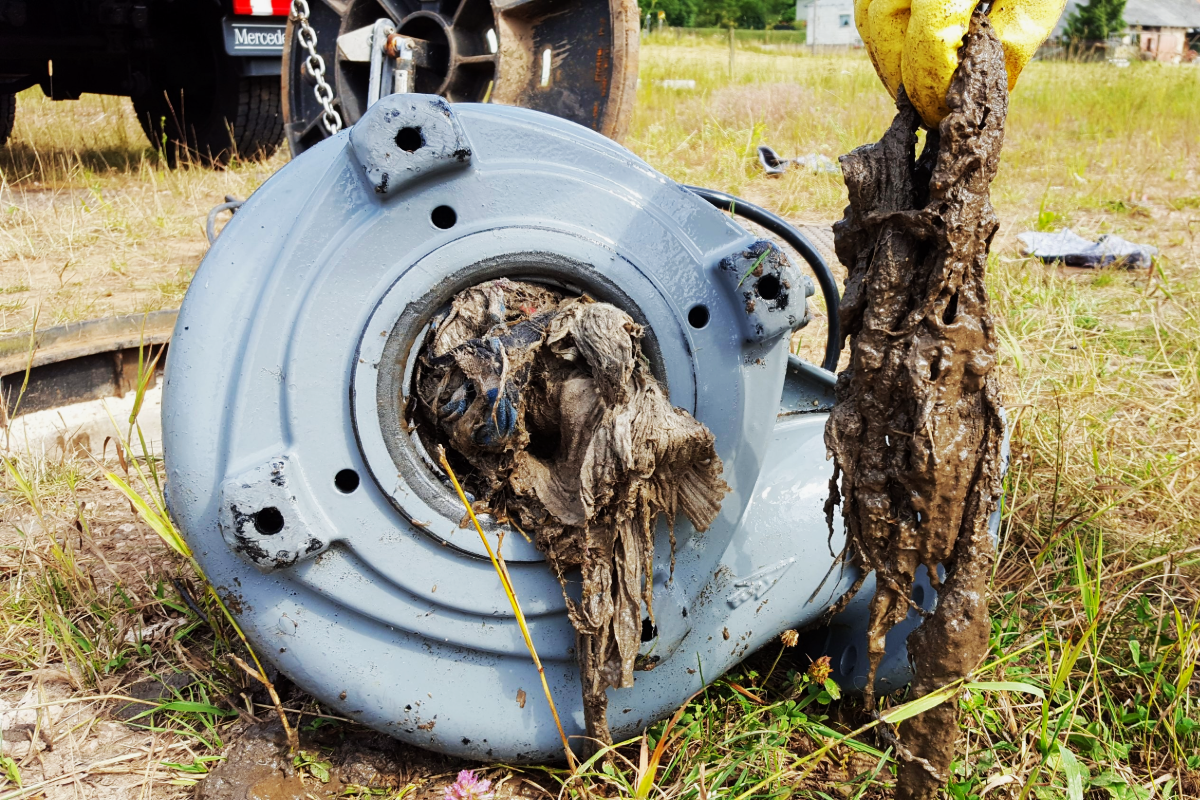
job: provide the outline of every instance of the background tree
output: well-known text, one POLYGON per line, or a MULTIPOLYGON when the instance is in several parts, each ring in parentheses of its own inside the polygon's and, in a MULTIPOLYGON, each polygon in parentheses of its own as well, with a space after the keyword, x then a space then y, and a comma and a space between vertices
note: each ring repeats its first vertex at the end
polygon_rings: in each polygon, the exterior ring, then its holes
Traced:
POLYGON ((663 11, 666 16, 666 25, 680 27, 695 27, 697 15, 700 7, 700 0, 639 0, 643 28, 645 24, 645 15, 650 14, 652 21, 652 28, 656 21, 658 11, 663 11))
POLYGON ((1089 0, 1086 4, 1077 6, 1069 15, 1064 30, 1064 37, 1072 42, 1083 41, 1103 41, 1124 31, 1126 26, 1122 16, 1127 0, 1089 0))
POLYGON ((666 23, 671 26, 688 27, 734 27, 746 29, 769 29, 784 25, 791 28, 795 18, 795 0, 638 0, 644 22, 646 13, 654 20, 661 9, 666 15, 666 23))

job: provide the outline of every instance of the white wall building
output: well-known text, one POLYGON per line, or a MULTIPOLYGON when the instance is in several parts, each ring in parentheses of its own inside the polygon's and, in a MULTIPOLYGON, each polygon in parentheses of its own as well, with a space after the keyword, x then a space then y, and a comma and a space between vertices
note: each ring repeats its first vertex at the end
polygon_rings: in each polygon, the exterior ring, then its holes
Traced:
MULTIPOLYGON (((1200 3, 1195 0, 1128 0, 1123 13, 1123 18, 1127 26, 1124 39, 1129 43, 1137 47, 1142 59, 1173 63, 1183 60, 1187 51, 1187 41, 1200 30, 1200 3)), ((1062 35, 1068 18, 1085 0, 1069 0, 1052 36, 1057 37, 1062 35)))
POLYGON ((842 46, 861 47, 862 43, 854 22, 854 0, 797 0, 797 20, 806 19, 806 44, 820 46, 842 46))

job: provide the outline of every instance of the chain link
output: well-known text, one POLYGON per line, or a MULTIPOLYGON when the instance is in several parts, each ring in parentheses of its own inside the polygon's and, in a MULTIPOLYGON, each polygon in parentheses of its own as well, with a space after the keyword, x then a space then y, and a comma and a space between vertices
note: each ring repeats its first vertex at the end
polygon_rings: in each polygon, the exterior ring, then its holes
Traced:
POLYGON ((290 19, 300 25, 297 37, 298 42, 308 53, 304 63, 315 80, 314 94, 323 109, 322 116, 322 123, 330 135, 337 133, 343 126, 343 121, 337 110, 333 108, 334 92, 324 77, 326 67, 323 58, 316 52, 317 34, 309 22, 310 11, 307 0, 292 0, 290 19))

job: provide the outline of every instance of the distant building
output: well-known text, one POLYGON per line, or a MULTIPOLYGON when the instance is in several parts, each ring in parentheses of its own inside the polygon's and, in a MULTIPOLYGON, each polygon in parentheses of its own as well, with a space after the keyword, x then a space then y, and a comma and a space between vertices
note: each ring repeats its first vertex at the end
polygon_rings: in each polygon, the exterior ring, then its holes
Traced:
MULTIPOLYGON (((1126 43, 1137 47, 1145 59, 1171 63, 1180 61, 1184 58, 1189 38, 1193 38, 1200 29, 1200 0, 1127 0, 1123 18, 1128 28, 1124 37, 1126 43)), ((1086 4, 1086 0, 1068 0, 1065 10, 1054 32, 1055 37, 1060 36, 1064 31, 1068 17, 1078 6, 1086 4)))
POLYGON ((797 0, 797 20, 806 19, 806 44, 820 46, 861 47, 862 42, 854 22, 854 0, 797 0))

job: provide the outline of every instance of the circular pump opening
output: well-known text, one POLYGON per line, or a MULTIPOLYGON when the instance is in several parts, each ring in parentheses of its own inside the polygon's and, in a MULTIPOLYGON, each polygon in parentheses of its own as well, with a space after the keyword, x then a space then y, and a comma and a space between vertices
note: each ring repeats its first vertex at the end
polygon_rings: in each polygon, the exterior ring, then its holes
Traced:
MULTIPOLYGON (((365 405, 357 425, 368 444, 367 458, 373 475, 397 474, 404 491, 379 483, 385 495, 421 532, 457 550, 486 559, 487 554, 472 527, 460 528, 465 508, 439 462, 438 447, 443 447, 486 533, 505 532, 504 553, 509 563, 545 560, 532 539, 538 528, 524 526, 503 480, 511 474, 517 450, 525 467, 554 464, 565 440, 560 399, 552 398, 545 381, 532 373, 550 360, 560 374, 585 363, 569 335, 556 338, 554 360, 540 333, 530 342, 518 339, 534 327, 548 325, 562 304, 609 305, 637 333, 638 368, 658 381, 666 398, 664 357, 653 327, 637 301, 591 264, 545 250, 519 250, 454 267, 453 277, 414 295, 403 285, 405 299, 391 319, 372 371, 355 373, 377 416, 378 433, 360 427, 368 417, 365 405), (440 373, 451 360, 469 365, 473 378, 456 373, 441 387, 440 373), (445 349, 469 344, 471 359, 461 360, 445 349), (453 311, 471 295, 477 316, 453 311), (378 434, 387 459, 369 443, 378 434), (528 538, 506 523, 515 521, 528 538), (498 291, 507 281, 509 292, 498 291), (525 402, 537 394, 541 401, 525 402)), ((677 404, 687 409, 695 399, 685 373, 677 404)), ((380 328, 371 324, 364 332, 364 347, 379 342, 380 328)))
MULTIPOLYGON (((567 287, 534 278, 497 278, 461 289, 431 319, 410 354, 403 427, 413 432, 425 466, 436 479, 442 480, 442 451, 477 512, 484 511, 496 523, 513 522, 532 537, 548 514, 562 520, 586 513, 580 503, 585 458, 602 458, 600 451, 588 452, 589 442, 613 440, 600 428, 607 409, 643 404, 652 411, 665 409, 676 415, 654 367, 662 364, 653 336, 627 310, 567 287)), ((461 502, 455 497, 454 519, 462 517, 461 502)), ((662 427, 649 426, 642 435, 655 435, 662 427)))
MULTIPOLYGON (((727 490, 712 432, 671 403, 643 354, 644 329, 621 307, 541 283, 501 277, 464 288, 430 321, 415 354, 406 419, 426 454, 435 454, 476 514, 483 511, 536 541, 556 575, 583 583, 581 604, 609 609, 613 620, 630 619, 642 611, 643 596, 623 588, 654 581, 653 563, 668 554, 655 553, 655 533, 661 515, 673 526, 682 503, 695 504, 687 518, 700 530, 708 529, 727 490)), ((615 621, 601 626, 620 645, 622 669, 649 668, 663 656, 625 657, 659 635, 648 615, 639 632, 615 621)), ((581 661, 582 685, 599 687, 614 662, 608 657, 581 661)), ((596 689, 587 689, 584 709, 596 708, 596 689)))

